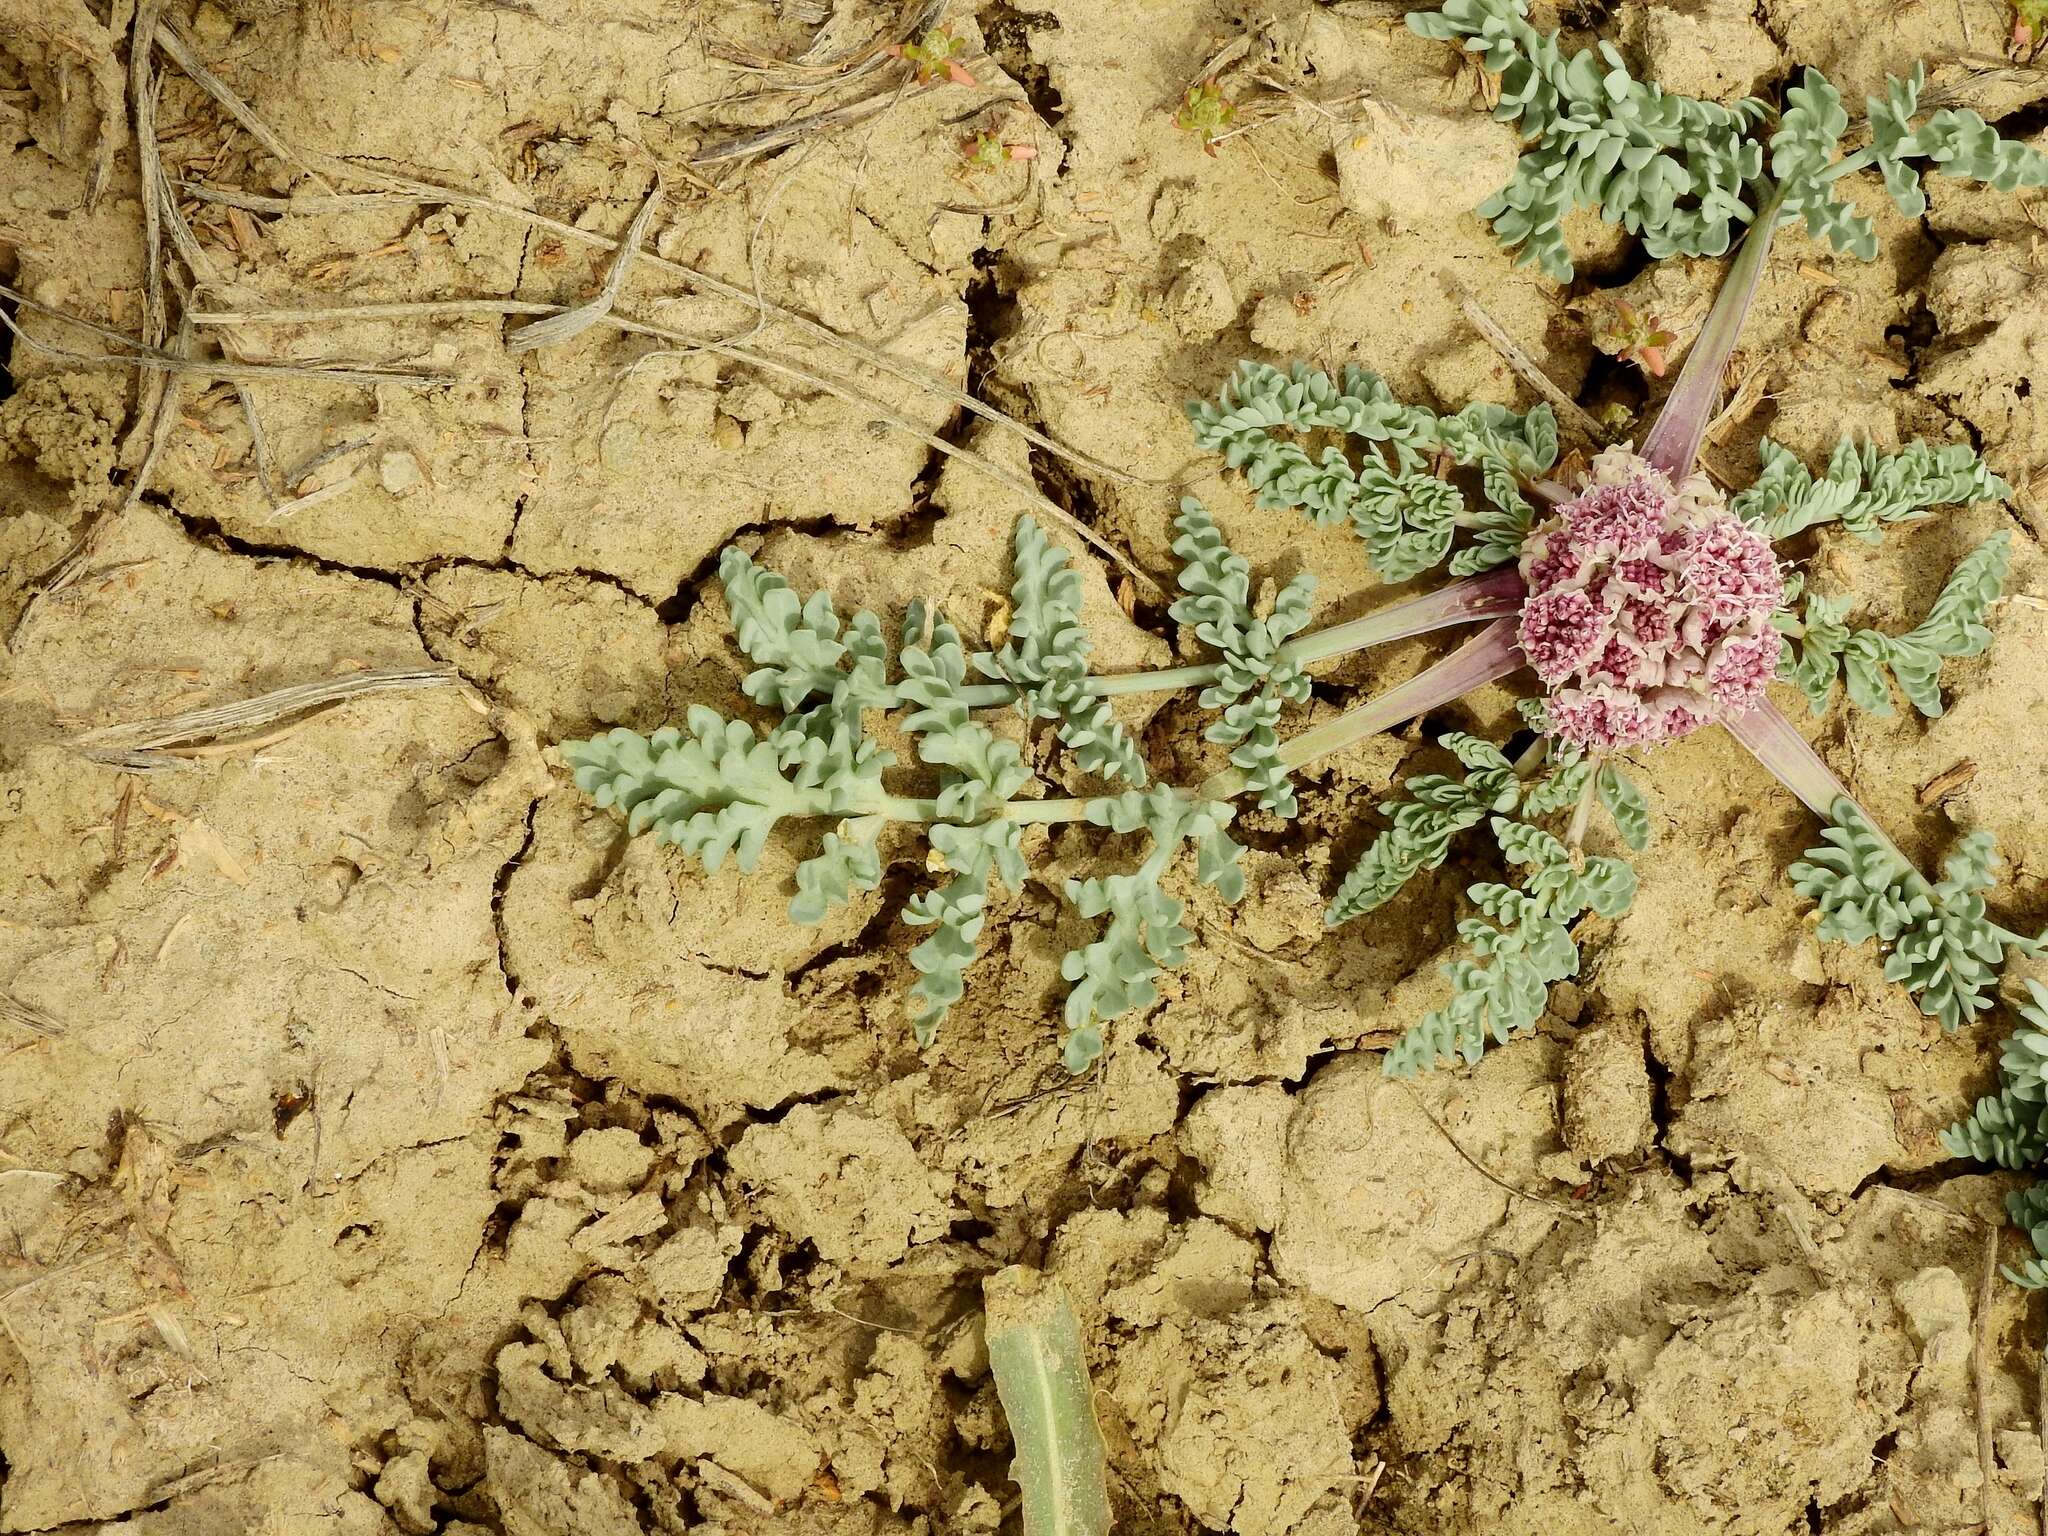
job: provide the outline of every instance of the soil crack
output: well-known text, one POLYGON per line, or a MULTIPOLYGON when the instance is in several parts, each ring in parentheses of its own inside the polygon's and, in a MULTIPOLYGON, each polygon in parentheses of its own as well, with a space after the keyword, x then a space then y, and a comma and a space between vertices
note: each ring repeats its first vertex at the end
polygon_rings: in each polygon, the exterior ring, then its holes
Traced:
POLYGON ((497 947, 497 959, 509 998, 515 1006, 532 1007, 532 1000, 521 984, 511 959, 509 935, 504 916, 505 899, 514 875, 531 853, 536 839, 537 814, 545 794, 537 794, 528 802, 523 819, 523 836, 519 847, 494 875, 491 903, 492 925, 497 947))

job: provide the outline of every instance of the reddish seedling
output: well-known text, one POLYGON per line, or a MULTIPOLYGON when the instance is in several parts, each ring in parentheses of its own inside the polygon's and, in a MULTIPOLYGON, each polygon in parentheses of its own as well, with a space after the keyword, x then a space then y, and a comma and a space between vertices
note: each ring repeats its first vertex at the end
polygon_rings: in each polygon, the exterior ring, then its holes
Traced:
POLYGON ((1029 161, 1038 158, 1038 149, 1033 143, 1007 142, 994 132, 982 130, 962 142, 961 159, 969 169, 978 171, 995 169, 1007 163, 1029 161))
POLYGON ((1679 339, 1660 319, 1646 314, 1627 301, 1613 300, 1610 316, 1594 330, 1592 340, 1601 352, 1635 364, 1651 377, 1662 377, 1666 371, 1668 350, 1679 339))
POLYGON ((945 26, 938 26, 927 31, 919 41, 889 45, 884 51, 889 55, 903 60, 912 66, 916 83, 920 86, 928 86, 943 80, 959 85, 976 86, 980 82, 959 58, 967 46, 945 26))
POLYGON ((2009 39, 2009 49, 2015 56, 2030 57, 2048 38, 2048 0, 2012 0, 2013 23, 2009 39))

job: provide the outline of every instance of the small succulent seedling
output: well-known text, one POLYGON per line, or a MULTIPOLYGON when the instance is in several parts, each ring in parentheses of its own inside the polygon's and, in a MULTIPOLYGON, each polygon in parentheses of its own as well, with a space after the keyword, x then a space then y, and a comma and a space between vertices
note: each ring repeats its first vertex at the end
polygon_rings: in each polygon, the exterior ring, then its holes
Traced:
POLYGON ((1007 163, 1034 160, 1038 154, 1036 146, 1028 143, 1007 143, 995 132, 984 130, 963 141, 961 149, 962 161, 968 169, 977 171, 995 169, 1007 163))
POLYGON ((2039 47, 2048 36, 2048 0, 2011 0, 2014 15, 2009 41, 2010 48, 2016 53, 2027 53, 2039 47))
POLYGON ((931 27, 918 41, 888 45, 883 52, 911 64, 915 81, 919 86, 929 86, 943 79, 959 85, 974 86, 980 82, 959 58, 967 46, 946 25, 931 27))
MULTIPOLYGON (((1245 889, 1230 828, 1241 799, 1280 819, 1297 815, 1296 770, 1492 682, 1530 674, 1532 743, 1515 756, 1467 734, 1442 739, 1460 771, 1414 776, 1381 808, 1389 823, 1333 892, 1327 924, 1362 918, 1447 857, 1457 834, 1485 823, 1514 879, 1472 883, 1448 1002, 1403 1036, 1385 1063, 1397 1075, 1463 1057, 1535 1028, 1550 984, 1576 972, 1578 920, 1622 915, 1636 888, 1626 853, 1645 846, 1650 813, 1620 759, 1712 726, 1725 727, 1828 825, 1791 879, 1819 908, 1821 938, 1886 946, 1885 970, 1947 1029, 1988 1008, 2005 953, 2041 945, 1992 921, 1983 898, 1995 864, 1988 836, 1965 837, 1938 883, 1922 878, 1765 695, 1777 678, 1823 709, 1841 680, 1853 705, 1888 712, 1891 682, 1922 713, 1939 713, 1943 661, 1982 652, 2009 555, 2002 533, 1962 561, 1923 623, 1900 635, 1850 627, 1848 598, 1803 593, 1773 543, 1830 524, 1869 541, 1938 507, 2010 494, 1967 446, 1914 443, 1894 454, 1845 441, 1819 476, 1767 439, 1756 482, 1730 499, 1693 471, 1700 443, 1780 214, 1758 217, 1642 450, 1612 448, 1560 484, 1556 424, 1545 406, 1522 415, 1482 402, 1448 415, 1400 402, 1377 376, 1243 363, 1218 400, 1189 407, 1197 441, 1245 475, 1260 505, 1354 531, 1384 580, 1405 583, 1443 566, 1451 582, 1356 620, 1315 628, 1312 576, 1296 575, 1258 612, 1251 571, 1200 503, 1184 499, 1176 525, 1181 595, 1169 611, 1212 658, 1156 672, 1092 674, 1078 571, 1029 518, 1016 527, 1009 627, 997 648, 977 650, 921 603, 903 615, 893 653, 877 615, 840 616, 825 593, 802 595, 734 548, 719 567, 738 643, 755 664, 743 691, 783 720, 763 733, 702 706, 650 737, 623 730, 563 747, 579 787, 716 868, 730 854, 747 871, 784 819, 830 822, 817 853, 797 867, 791 917, 808 923, 882 880, 884 831, 895 823, 922 827, 943 880, 907 900, 903 918, 931 932, 910 951, 913 1031, 925 1043, 966 986, 994 884, 1018 891, 1032 876, 1026 829, 1076 821, 1147 841, 1134 869, 1065 881, 1064 894, 1095 934, 1065 955, 1065 1062, 1077 1072, 1097 1059, 1107 1021, 1150 1006, 1191 939, 1168 869, 1188 849, 1197 879, 1231 902, 1245 889), (1291 737, 1282 726, 1309 698, 1308 666, 1372 645, 1474 622, 1477 635, 1406 683, 1291 737), (1159 784, 1110 704, 1119 695, 1193 688, 1217 717, 1206 733, 1230 762, 1196 784, 1159 784), (1020 751, 974 717, 1004 704, 1047 723, 1102 793, 1044 797, 1020 751), (884 781, 894 759, 866 734, 869 714, 897 710, 925 773, 884 781), (1614 826, 1605 852, 1587 848, 1596 809, 1614 826)), ((1551 68, 1576 82, 1587 55, 1567 63, 1525 27, 1498 44, 1538 50, 1506 79, 1525 98, 1551 68)), ((2028 176, 2026 153, 1948 125, 1941 132, 2028 176)), ((1464 16, 1520 17, 1512 4, 1453 0, 1464 16)), ((1689 120, 1686 102, 1655 93, 1671 122, 1689 120)), ((1789 108, 1780 135, 1808 133, 1789 108)))
POLYGON ((1592 332, 1593 344, 1602 353, 1636 365, 1651 377, 1662 377, 1666 371, 1668 350, 1679 338, 1660 321, 1647 315, 1626 300, 1616 299, 1611 302, 1607 316, 1592 332))
POLYGON ((1205 154, 1215 157, 1215 144, 1235 123, 1237 115, 1236 105, 1225 96, 1218 84, 1212 79, 1188 86, 1173 120, 1178 129, 1197 137, 1205 154))

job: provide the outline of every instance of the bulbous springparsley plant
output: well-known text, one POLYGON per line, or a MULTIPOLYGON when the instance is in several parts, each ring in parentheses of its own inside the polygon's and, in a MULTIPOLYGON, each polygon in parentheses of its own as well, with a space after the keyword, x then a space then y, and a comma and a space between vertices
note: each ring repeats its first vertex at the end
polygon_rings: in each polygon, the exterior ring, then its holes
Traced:
MULTIPOLYGON (((1915 161, 2004 190, 2048 185, 2048 157, 1998 135, 1972 111, 1920 113, 1921 69, 1866 100, 1867 146, 1839 155, 1848 120, 1835 87, 1811 68, 1791 91, 1766 148, 1754 133, 1773 113, 1755 98, 1727 107, 1675 97, 1632 79, 1612 45, 1567 56, 1556 33, 1540 34, 1528 23, 1525 0, 1448 0, 1439 12, 1409 14, 1416 33, 1458 43, 1503 76, 1497 117, 1517 124, 1529 144, 1509 184, 1480 207, 1505 243, 1561 279, 1573 270, 1558 223, 1573 206, 1589 206, 1644 237, 1649 254, 1721 254, 1741 223, 1751 226, 1719 303, 1646 449, 1648 469, 1676 472, 1695 453, 1706 410, 1775 228, 1797 219, 1840 251, 1868 260, 1877 252, 1875 229, 1836 189, 1851 172, 1875 168, 1902 214, 1917 219, 1928 206, 1915 161)), ((1821 937, 1891 945, 1885 969, 1950 1029, 1990 1006, 2005 951, 2044 948, 1991 922, 1983 901, 1995 861, 1988 835, 1965 836, 1937 883, 1920 877, 1776 711, 1752 689, 1769 672, 1797 686, 1817 713, 1842 679, 1855 706, 1890 713, 1888 674, 1922 714, 1941 713, 1940 664, 1987 646, 1986 611, 2002 587, 2009 549, 2002 533, 1962 560, 1923 624, 1900 636, 1846 627, 1847 599, 1809 595, 1802 614, 1777 608, 1770 622, 1786 638, 1780 651, 1762 631, 1689 649, 1680 670, 1717 702, 1719 718, 1829 824, 1822 847, 1791 871, 1796 888, 1819 903, 1821 937)), ((1693 702, 1661 692, 1632 583, 1619 599, 1583 604, 1572 594, 1612 585, 1620 550, 1579 579, 1585 537, 1619 523, 1587 520, 1577 533, 1565 509, 1560 557, 1532 538, 1523 555, 1525 653, 1549 686, 1552 727, 1591 749, 1705 723, 1693 702), (1594 685, 1569 698, 1558 686, 1589 678, 1594 685)), ((1846 441, 1818 481, 1791 454, 1765 441, 1763 475, 1730 507, 1760 541, 1836 520, 1865 539, 1933 504, 2008 494, 1965 447, 1884 456, 1846 441)), ((2048 990, 2032 980, 2000 1059, 1998 1088, 1941 1137, 1947 1151, 2036 1176, 2006 1202, 2036 1255, 2004 1273, 2027 1289, 2048 1288, 2048 990)), ((1743 555, 1745 620, 1766 601, 1773 580, 1751 548, 1743 555)), ((1595 481, 1633 480, 1633 471, 1595 472, 1595 481)), ((1677 517, 1697 530, 1698 512, 1677 517)))
POLYGON ((1829 190, 1841 172, 1873 163, 1902 203, 1920 195, 1911 155, 2003 186, 2048 182, 2048 163, 1964 114, 1942 113, 1911 129, 1919 79, 1872 106, 1873 148, 1836 160, 1840 105, 1812 71, 1777 120, 1769 175, 1751 129, 1770 115, 1759 103, 1725 110, 1642 86, 1528 29, 1520 0, 1455 0, 1416 28, 1482 50, 1535 146, 1491 211, 1504 236, 1559 270, 1557 216, 1582 201, 1644 233, 1653 253, 1726 250, 1733 225, 1751 225, 1698 341, 1643 447, 1606 450, 1573 485, 1557 482, 1557 426, 1544 406, 1522 415, 1482 402, 1448 415, 1400 402, 1376 375, 1242 363, 1216 402, 1189 406, 1197 441, 1245 474, 1260 506, 1355 530, 1385 581, 1407 581, 1443 565, 1450 583, 1362 618, 1313 629, 1313 578, 1297 575, 1258 613, 1250 570, 1199 503, 1185 499, 1176 523, 1181 595, 1169 610, 1213 659, 1135 675, 1092 674, 1078 571, 1028 517, 1015 530, 1010 624, 999 648, 975 650, 923 603, 904 614, 892 649, 877 615, 840 616, 825 593, 803 596, 734 548, 719 569, 738 644, 755 665, 743 690, 783 718, 764 732, 700 706, 651 737, 620 729, 562 748, 581 788, 716 869, 729 854, 746 871, 785 818, 833 823, 797 874, 791 917, 808 924, 882 879, 884 829, 920 825, 943 878, 903 907, 927 935, 910 950, 913 1031, 926 1044, 965 989, 994 882, 1018 890, 1029 877, 1026 827, 1080 821, 1148 842, 1129 871, 1066 881, 1065 894, 1096 935, 1065 956, 1064 1061, 1078 1073, 1098 1057, 1108 1021, 1150 1006, 1192 937, 1163 877, 1185 848, 1199 880, 1234 902, 1245 889, 1230 828, 1240 799, 1283 819, 1298 814, 1295 770, 1491 683, 1526 672, 1534 743, 1515 758, 1468 734, 1443 738, 1461 773, 1413 775, 1381 809, 1389 823, 1337 886, 1324 918, 1333 927, 1380 907, 1420 871, 1441 867, 1457 834, 1486 822, 1517 882, 1474 882, 1445 1001, 1387 1054, 1396 1075, 1463 1058, 1533 1029, 1551 984, 1577 970, 1576 921, 1626 912, 1637 883, 1623 852, 1646 846, 1647 806, 1618 759, 1711 726, 1725 727, 1827 824, 1822 843, 1789 873, 1820 909, 1822 939, 1887 945, 1886 971, 1949 1029, 1988 1007, 2006 951, 2040 945, 1991 921, 1983 898, 1995 862, 1988 837, 1966 837, 1937 883, 1920 876, 1765 695, 1773 678, 1796 685, 1817 712, 1843 677, 1855 705, 1890 710, 1889 676, 1922 713, 1939 714, 1942 661, 1982 652, 2009 555, 2003 533, 1962 561, 1923 624, 1900 636, 1847 627, 1848 599, 1805 594, 1773 543, 1828 523, 1867 539, 1940 506, 2010 494, 1968 447, 1913 444, 1894 455, 1845 441, 1819 476, 1768 440, 1756 483, 1727 499, 1694 472, 1699 445, 1776 227, 1793 218, 1865 255, 1854 213, 1829 190), (1309 667, 1365 647, 1460 625, 1482 626, 1457 650, 1398 687, 1290 738, 1281 727, 1309 695, 1309 667), (1117 696, 1192 688, 1217 716, 1206 736, 1229 749, 1230 766, 1193 785, 1159 785, 1109 702, 1117 696), (975 717, 1005 705, 1050 725, 1101 794, 1044 798, 1020 751, 975 717), (866 732, 877 711, 896 711, 923 767, 885 781, 895 761, 866 732), (1619 838, 1611 852, 1587 850, 1596 806, 1619 838))

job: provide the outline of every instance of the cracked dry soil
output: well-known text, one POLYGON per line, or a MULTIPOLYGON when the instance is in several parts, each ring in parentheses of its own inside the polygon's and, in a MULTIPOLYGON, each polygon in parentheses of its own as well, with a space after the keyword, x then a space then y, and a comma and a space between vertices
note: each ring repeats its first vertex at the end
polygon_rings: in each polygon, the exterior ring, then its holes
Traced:
MULTIPOLYGON (((0 668, 0 1531, 190 1536, 596 1536, 1014 1531, 1007 1442, 978 1326, 980 1278, 1017 1260, 1049 1267, 1081 1304, 1124 1532, 1863 1534, 2036 1528, 2038 1315, 1979 1278, 2003 1183, 1944 1160, 1934 1135, 1989 1079, 1987 1030, 1941 1039, 1861 952, 1819 948, 1781 871, 1813 829, 1718 732, 1645 758, 1657 834, 1635 911, 1594 933, 1538 1037, 1411 1086, 1383 1080, 1376 1051, 1430 1003, 1463 869, 1446 868, 1369 922, 1325 937, 1319 900, 1398 774, 1433 762, 1435 729, 1511 730, 1500 688, 1311 774, 1298 826, 1249 820, 1251 894, 1233 911, 1194 898, 1197 948, 1086 1081, 1056 1068, 1057 882, 1095 856, 1086 828, 1039 849, 1033 886, 995 909, 966 1003, 922 1056, 903 1025, 910 936, 891 916, 923 850, 892 846, 888 885, 808 931, 783 915, 797 842, 777 841, 754 878, 705 877, 583 803, 549 752, 559 738, 745 704, 712 568, 735 537, 803 587, 887 612, 934 597, 973 635, 994 620, 1026 482, 1162 575, 1175 485, 1201 495, 1263 576, 1313 567, 1330 614, 1382 601, 1353 542, 1264 513, 1192 451, 1179 411, 1242 355, 1364 363, 1412 399, 1529 402, 1439 285, 1446 266, 1570 393, 1640 406, 1552 284, 1510 264, 1469 209, 1513 155, 1450 54, 1403 31, 1399 5, 1021 1, 952 7, 980 85, 906 94, 865 123, 687 179, 692 152, 815 104, 733 64, 810 48, 824 6, 170 4, 198 54, 292 145, 474 191, 615 237, 665 170, 655 249, 957 385, 1133 477, 1084 474, 771 312, 637 270, 619 310, 855 382, 869 405, 719 356, 604 329, 521 355, 491 313, 241 327, 250 358, 424 364, 454 379, 431 389, 265 380, 251 390, 274 463, 305 468, 282 515, 264 498, 234 392, 188 380, 147 494, 117 518, 83 578, 36 606, 0 668), (250 744, 139 777, 79 759, 61 737, 363 667, 439 662, 466 686, 359 699, 250 744), (1170 121, 1179 90, 1237 36, 1244 71, 1302 92, 1210 159, 1170 121), (1039 157, 956 173, 961 135, 985 125, 1039 157), (890 423, 878 410, 1010 470, 1006 485, 890 423)), ((1958 555, 2009 517, 2021 536, 1992 654, 1958 667, 1947 715, 1829 725, 1820 746, 1923 864, 1964 828, 1998 833, 2015 917, 2048 916, 2038 745, 2048 624, 2048 365, 2041 238, 2023 201, 1940 184, 1917 224, 1872 201, 1884 254, 1869 267, 1781 238, 1713 459, 1740 474, 1764 430, 1815 460, 1842 431, 1974 440, 2018 497, 1820 557, 1879 624, 1918 614, 1958 555)), ((171 177, 256 194, 252 209, 180 195, 230 310, 492 296, 579 303, 603 278, 605 251, 479 208, 360 198, 283 210, 260 200, 316 190, 163 60, 156 129, 171 177)), ((40 302, 133 331, 145 284, 133 139, 88 199, 127 18, 71 1, 0 7, 0 277, 40 302)), ((1998 0, 1906 8, 1870 27, 1843 0, 1620 0, 1601 25, 1672 89, 1736 94, 1816 63, 1857 97, 1889 70, 1981 52, 2007 25, 1998 0)), ((0 622, 133 480, 134 379, 14 345, 0 411, 0 622)), ((1671 314, 1703 307, 1713 263, 1645 265, 1613 229, 1574 226, 1581 282, 1671 314)), ((1182 638, 1112 565, 1083 560, 1104 668, 1165 664, 1182 638)), ((1199 710, 1138 702, 1129 718, 1162 770, 1202 770, 1199 710)), ((1973 80, 1980 111, 2039 141, 2048 78, 2022 70, 1973 80)), ((1433 650, 1417 641, 1350 662, 1318 683, 1322 711, 1411 673, 1433 650)), ((820 56, 872 39, 877 7, 840 4, 820 56)))

